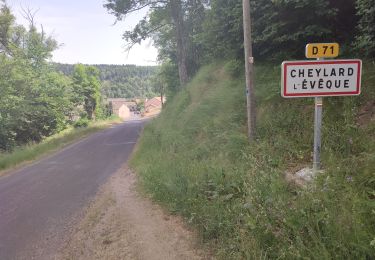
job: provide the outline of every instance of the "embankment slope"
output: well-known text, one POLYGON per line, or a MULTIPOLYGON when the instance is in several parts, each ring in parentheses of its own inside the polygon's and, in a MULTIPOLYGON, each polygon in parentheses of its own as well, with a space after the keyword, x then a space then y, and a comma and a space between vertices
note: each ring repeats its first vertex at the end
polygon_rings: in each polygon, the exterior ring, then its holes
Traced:
POLYGON ((287 181, 284 175, 310 165, 312 157, 314 99, 281 99, 280 94, 280 65, 261 64, 256 66, 257 130, 257 142, 249 145, 246 137, 245 82, 237 71, 235 62, 213 65, 202 68, 193 81, 170 101, 160 117, 147 126, 131 164, 141 177, 141 185, 154 199, 167 207, 170 211, 181 215, 200 232, 203 241, 214 246, 218 257, 225 259, 252 259, 275 258, 297 259, 303 257, 314 259, 369 259, 375 256, 375 217, 374 213, 375 183, 375 140, 374 135, 375 65, 365 62, 362 96, 355 97, 326 98, 324 107, 323 144, 322 156, 324 171, 310 187, 302 188, 287 181))

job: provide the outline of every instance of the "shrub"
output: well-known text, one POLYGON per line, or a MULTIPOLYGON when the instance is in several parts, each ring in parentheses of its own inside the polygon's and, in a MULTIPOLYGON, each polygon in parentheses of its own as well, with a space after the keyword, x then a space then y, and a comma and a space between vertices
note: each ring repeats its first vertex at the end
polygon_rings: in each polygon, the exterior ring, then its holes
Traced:
POLYGON ((86 118, 80 118, 80 119, 75 122, 74 122, 73 126, 75 127, 73 128, 80 128, 87 127, 89 124, 89 120, 86 118))

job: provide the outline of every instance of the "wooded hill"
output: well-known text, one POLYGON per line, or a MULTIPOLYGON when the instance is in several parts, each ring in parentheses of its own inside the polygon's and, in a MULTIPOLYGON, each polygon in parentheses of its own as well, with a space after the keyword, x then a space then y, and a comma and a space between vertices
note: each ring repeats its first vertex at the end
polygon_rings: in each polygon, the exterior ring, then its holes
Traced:
MULTIPOLYGON (((156 74, 157 66, 147 66, 125 65, 92 65, 99 70, 99 76, 102 83, 102 93, 105 97, 112 98, 137 98, 135 97, 147 98, 153 97, 156 95, 152 81, 152 77, 156 74)), ((72 76, 74 69, 74 65, 57 63, 54 63, 54 68, 68 76, 72 76)))

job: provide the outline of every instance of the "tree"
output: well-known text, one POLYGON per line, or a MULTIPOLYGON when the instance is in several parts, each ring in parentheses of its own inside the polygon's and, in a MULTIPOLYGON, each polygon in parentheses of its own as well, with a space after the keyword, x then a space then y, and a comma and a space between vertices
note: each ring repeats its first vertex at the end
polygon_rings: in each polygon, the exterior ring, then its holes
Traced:
MULTIPOLYGON (((357 19, 355 15, 354 0, 252 0, 252 13, 254 49, 254 55, 257 60, 261 59, 302 58, 304 53, 303 48, 307 42, 321 42, 334 41, 349 47, 353 40, 354 30, 357 19)), ((196 36, 203 45, 205 61, 209 62, 215 59, 238 59, 242 58, 243 48, 242 13, 241 0, 226 1, 222 0, 211 0, 206 10, 206 17, 204 23, 204 31, 196 36)))
POLYGON ((74 65, 73 80, 73 90, 76 95, 74 101, 77 106, 82 105, 87 115, 88 119, 93 120, 91 119, 97 118, 102 116, 103 112, 101 108, 101 97, 99 75, 99 70, 92 66, 87 66, 80 64, 74 65))
POLYGON ((355 4, 355 0, 329 0, 329 8, 335 9, 335 15, 331 17, 329 27, 332 28, 333 38, 344 47, 348 46, 349 48, 353 41, 355 34, 356 26, 358 22, 358 17, 356 14, 355 4))
POLYGON ((187 48, 186 43, 187 37, 184 18, 186 1, 178 0, 111 0, 107 0, 107 2, 104 6, 108 9, 110 13, 114 14, 118 20, 122 20, 129 14, 133 12, 147 7, 151 9, 151 15, 145 18, 138 23, 134 30, 125 32, 124 39, 128 41, 130 47, 153 35, 158 31, 162 31, 163 27, 172 26, 174 33, 174 42, 176 46, 176 54, 180 83, 181 85, 185 85, 188 81, 187 48))
POLYGON ((204 62, 204 52, 205 54, 204 46, 199 39, 199 35, 207 32, 203 26, 206 19, 207 19, 206 15, 207 0, 186 0, 185 15, 185 25, 187 38, 186 42, 187 50, 187 65, 188 73, 189 77, 193 76, 204 62))
POLYGON ((354 45, 359 52, 364 55, 371 58, 375 58, 375 0, 357 0, 356 3, 357 14, 360 18, 358 25, 358 34, 355 41, 354 45))
POLYGON ((0 1, 3 3, 0 9, 0 14, 1 12, 0 19, 0 53, 9 53, 9 45, 10 41, 9 39, 11 35, 11 28, 14 24, 15 18, 11 13, 10 8, 5 4, 5 0, 0 1))
MULTIPOLYGON (((71 109, 69 81, 66 77, 53 71, 48 62, 51 53, 56 47, 55 41, 51 38, 45 35, 43 31, 38 31, 35 26, 34 22, 30 22, 28 29, 22 26, 16 25, 14 17, 3 0, 0 10, 0 133, 0 150, 10 151, 15 146, 31 142, 38 142, 45 137, 55 133, 65 128, 68 111, 71 109)), ((30 15, 30 21, 35 19, 30 15)))
POLYGON ((254 45, 255 53, 262 57, 279 56, 301 57, 303 56, 303 49, 306 43, 313 42, 323 42, 335 40, 333 36, 333 30, 331 25, 336 16, 337 10, 330 6, 328 0, 281 0, 277 1, 263 0, 254 1, 253 14, 254 12, 254 45))
POLYGON ((162 89, 164 96, 166 96, 169 98, 176 94, 178 90, 179 89, 175 86, 178 86, 178 77, 176 77, 178 69, 176 64, 170 61, 166 60, 160 67, 158 72, 156 76, 158 80, 153 81, 156 85, 156 89, 162 89))
POLYGON ((207 12, 205 20, 203 24, 203 31, 197 35, 197 37, 203 46, 204 50, 205 61, 209 62, 215 59, 221 58, 228 59, 237 58, 242 60, 243 52, 243 41, 242 10, 242 4, 241 0, 225 1, 227 0, 212 0, 210 3, 210 7, 207 12))

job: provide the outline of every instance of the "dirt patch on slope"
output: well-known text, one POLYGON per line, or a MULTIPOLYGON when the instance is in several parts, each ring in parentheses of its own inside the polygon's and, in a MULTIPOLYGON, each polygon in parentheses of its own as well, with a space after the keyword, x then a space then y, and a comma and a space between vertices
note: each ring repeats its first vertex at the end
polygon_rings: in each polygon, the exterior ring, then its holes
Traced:
POLYGON ((89 207, 84 217, 63 249, 54 259, 137 259, 141 260, 146 259, 164 260, 173 259, 212 259, 197 247, 195 235, 185 227, 182 220, 178 217, 168 215, 158 206, 154 204, 149 200, 139 195, 136 191, 136 176, 130 169, 125 166, 115 174, 99 193, 96 199, 89 207))

